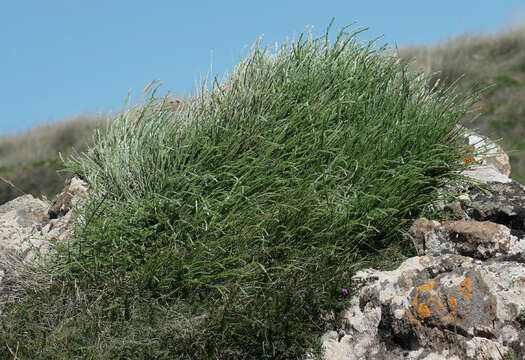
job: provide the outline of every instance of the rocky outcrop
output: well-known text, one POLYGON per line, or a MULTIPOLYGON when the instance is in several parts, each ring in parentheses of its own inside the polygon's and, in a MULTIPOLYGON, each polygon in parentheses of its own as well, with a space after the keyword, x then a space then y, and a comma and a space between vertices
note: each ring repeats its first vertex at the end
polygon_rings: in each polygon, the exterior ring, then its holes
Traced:
MULTIPOLYGON (((351 279, 358 291, 348 307, 339 317, 341 326, 326 333, 322 339, 326 360, 346 359, 502 359, 504 354, 513 353, 517 359, 525 359, 525 187, 509 179, 510 167, 506 154, 487 139, 470 134, 467 145, 482 149, 489 149, 488 156, 473 159, 479 165, 464 173, 480 183, 464 189, 459 201, 438 201, 430 207, 441 211, 442 217, 434 219, 421 218, 415 221, 408 234, 416 246, 419 256, 408 259, 395 271, 362 270, 351 279)), ((0 206, 0 314, 2 303, 16 296, 22 279, 36 276, 23 265, 37 264, 38 260, 52 253, 51 242, 56 241, 66 242, 74 236, 71 224, 74 219, 75 207, 81 205, 88 185, 77 177, 73 177, 53 205, 27 195, 0 206)))
POLYGON ((468 142, 478 147, 490 147, 489 158, 476 158, 479 165, 464 174, 480 182, 466 189, 458 202, 437 202, 433 207, 446 213, 442 218, 430 220, 422 218, 415 221, 409 232, 421 256, 406 259, 395 271, 381 271, 369 269, 358 272, 352 279, 358 290, 349 307, 340 315, 342 327, 328 332, 322 337, 326 360, 347 359, 448 359, 504 359, 510 353, 517 359, 525 359, 525 187, 509 179, 510 167, 505 153, 487 139, 471 135, 468 142))
POLYGON ((0 206, 0 303, 7 301, 7 296, 13 297, 20 288, 20 280, 30 272, 26 265, 32 265, 49 254, 52 249, 51 242, 56 241, 64 242, 74 236, 71 224, 75 212, 70 210, 78 205, 87 189, 87 184, 74 175, 56 201, 52 205, 30 195, 25 195, 0 206))
POLYGON ((508 155, 504 152, 502 148, 485 136, 481 136, 469 130, 465 129, 465 133, 468 135, 466 138, 467 145, 471 145, 475 149, 483 153, 483 155, 475 156, 475 160, 480 163, 483 167, 492 167, 503 175, 508 177, 511 172, 511 168, 508 155))

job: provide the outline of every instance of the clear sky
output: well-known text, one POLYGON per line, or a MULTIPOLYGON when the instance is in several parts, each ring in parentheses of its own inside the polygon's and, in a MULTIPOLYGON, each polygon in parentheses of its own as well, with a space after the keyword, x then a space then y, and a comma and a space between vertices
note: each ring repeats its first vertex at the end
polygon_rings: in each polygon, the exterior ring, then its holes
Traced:
POLYGON ((140 102, 140 94, 145 85, 153 79, 164 81, 162 89, 182 96, 197 91, 203 75, 221 75, 231 70, 257 37, 264 35, 263 44, 271 45, 301 33, 308 26, 313 26, 313 35, 322 35, 334 16, 333 36, 344 25, 354 22, 370 29, 359 37, 364 41, 384 35, 382 41, 390 45, 425 44, 440 43, 460 34, 504 31, 511 24, 525 21, 525 0, 395 0, 342 0, 338 1, 284 0, 246 1, 160 0, 151 1, 121 0, 1 0, 0 21, 0 136, 23 131, 42 122, 51 122, 87 113, 98 114, 120 110, 131 88, 131 103, 140 102))

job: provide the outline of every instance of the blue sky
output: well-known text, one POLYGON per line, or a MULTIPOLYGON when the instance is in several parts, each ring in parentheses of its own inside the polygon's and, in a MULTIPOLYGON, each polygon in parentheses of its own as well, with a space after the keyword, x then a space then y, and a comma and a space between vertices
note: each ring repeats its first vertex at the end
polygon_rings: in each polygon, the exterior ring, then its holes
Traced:
POLYGON ((368 40, 384 35, 382 41, 392 45, 427 44, 442 42, 460 34, 495 32, 507 29, 510 24, 525 23, 525 0, 449 0, 431 1, 419 0, 317 1, 303 0, 227 1, 193 1, 77 0, 19 0, 2 2, 0 16, 1 65, 0 70, 0 136, 23 131, 42 122, 51 122, 83 114, 101 114, 121 109, 128 93, 132 88, 131 103, 139 102, 141 90, 154 78, 164 81, 162 89, 183 96, 198 89, 202 77, 208 74, 220 76, 231 70, 257 37, 264 35, 263 44, 271 45, 301 33, 308 26, 313 26, 313 35, 322 35, 331 19, 335 17, 332 36, 344 25, 354 22, 371 29, 360 35, 361 40, 368 40))

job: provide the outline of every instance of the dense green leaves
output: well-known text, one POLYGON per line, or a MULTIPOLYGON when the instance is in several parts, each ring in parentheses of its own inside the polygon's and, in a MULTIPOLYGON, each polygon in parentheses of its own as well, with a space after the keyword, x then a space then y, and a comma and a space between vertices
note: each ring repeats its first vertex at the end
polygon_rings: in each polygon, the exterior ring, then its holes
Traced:
MULTIPOLYGON (((390 266, 393 261, 382 256, 394 248, 408 251, 402 233, 436 196, 438 187, 459 179, 456 171, 463 167, 459 140, 448 138, 470 104, 468 99, 461 103, 446 91, 431 91, 425 78, 407 72, 407 65, 371 44, 357 43, 355 32, 347 33, 344 28, 333 45, 326 38, 314 39, 308 34, 270 54, 257 44, 224 83, 219 81, 174 109, 165 107, 166 99, 155 99, 121 114, 85 155, 69 159, 69 169, 83 175, 93 190, 91 202, 84 209, 75 245, 61 249, 58 267, 67 278, 97 288, 119 288, 125 301, 132 296, 162 301, 167 308, 188 304, 185 316, 207 315, 198 326, 200 336, 192 332, 178 334, 176 342, 157 346, 179 356, 243 358, 297 358, 324 329, 322 314, 337 307, 342 301, 341 288, 350 288, 349 278, 355 270, 366 265, 390 266)), ((126 307, 117 301, 106 309, 126 307)))

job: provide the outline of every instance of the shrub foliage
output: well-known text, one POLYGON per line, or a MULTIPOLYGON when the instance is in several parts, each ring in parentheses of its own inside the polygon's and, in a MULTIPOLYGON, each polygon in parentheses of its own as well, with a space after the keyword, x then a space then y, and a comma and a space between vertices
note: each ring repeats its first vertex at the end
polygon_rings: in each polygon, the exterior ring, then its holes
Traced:
MULTIPOLYGON (((151 98, 143 104, 121 113, 85 154, 68 159, 66 166, 86 179, 92 191, 89 203, 81 210, 75 243, 61 246, 54 268, 62 282, 98 294, 105 294, 90 310, 98 315, 82 321, 104 323, 115 337, 96 347, 74 332, 69 341, 82 343, 101 359, 104 347, 123 357, 132 345, 131 332, 144 332, 139 358, 153 358, 152 353, 189 358, 297 358, 309 348, 319 351, 319 334, 326 330, 326 314, 344 304, 342 288, 351 288, 350 275, 365 265, 390 266, 411 251, 403 235, 413 219, 425 213, 427 205, 438 197, 438 187, 462 180, 456 172, 466 166, 460 159, 469 156, 461 146, 458 124, 471 103, 471 99, 459 99, 449 88, 433 88, 426 77, 408 72, 406 63, 376 47, 376 42, 359 43, 357 33, 343 28, 334 44, 325 36, 313 39, 309 32, 269 53, 258 41, 225 81, 202 87, 200 93, 175 107, 168 105, 168 98, 151 98), (384 257, 393 249, 402 249, 398 259, 384 257), (167 321, 153 320, 160 311, 167 321)), ((91 328, 88 339, 101 335, 91 328)))

